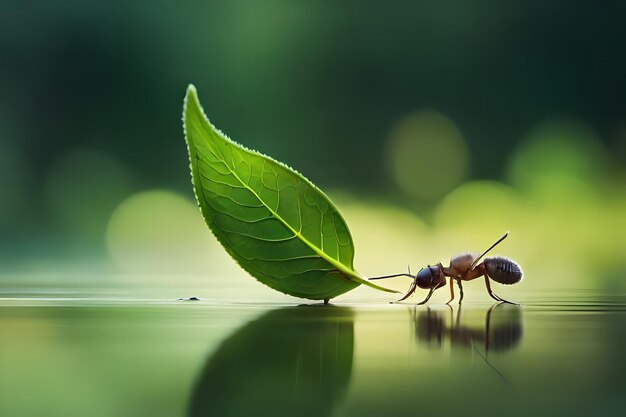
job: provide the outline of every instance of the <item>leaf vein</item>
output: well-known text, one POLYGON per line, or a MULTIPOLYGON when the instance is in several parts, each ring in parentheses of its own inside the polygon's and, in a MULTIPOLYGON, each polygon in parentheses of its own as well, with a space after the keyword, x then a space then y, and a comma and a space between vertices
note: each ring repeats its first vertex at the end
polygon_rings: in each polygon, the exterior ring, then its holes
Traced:
POLYGON ((226 233, 234 234, 242 236, 253 239, 258 241, 267 242, 283 242, 291 240, 297 237, 296 235, 291 236, 284 238, 279 238, 275 239, 265 238, 248 234, 237 231, 227 229, 222 227, 221 229, 226 233))

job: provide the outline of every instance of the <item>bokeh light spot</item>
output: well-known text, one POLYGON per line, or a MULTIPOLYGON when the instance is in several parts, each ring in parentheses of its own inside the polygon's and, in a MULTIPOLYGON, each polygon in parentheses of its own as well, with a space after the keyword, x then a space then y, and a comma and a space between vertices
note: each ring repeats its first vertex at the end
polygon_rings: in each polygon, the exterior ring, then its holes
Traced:
POLYGON ((391 175, 400 188, 414 198, 424 201, 430 201, 438 199, 464 180, 468 164, 468 151, 463 136, 453 122, 443 114, 432 111, 421 111, 410 115, 398 122, 392 130, 388 141, 387 156, 386 162, 391 175))
POLYGON ((568 189, 568 183, 577 189, 583 184, 595 184, 602 177, 606 170, 606 153, 597 136, 589 126, 576 121, 549 121, 540 124, 532 130, 516 153, 510 165, 509 176, 512 184, 525 191, 540 195, 548 195, 563 192, 568 189))
POLYGON ((515 230, 519 224, 525 208, 514 189, 496 181, 472 181, 464 184, 455 189, 444 198, 436 209, 434 221, 436 229, 440 231, 446 240, 460 242, 461 246, 474 247, 477 242, 486 242, 492 239, 494 240, 508 230, 515 230))
POLYGON ((173 192, 162 190, 152 190, 138 193, 129 197, 120 203, 113 213, 108 224, 106 240, 109 253, 114 262, 125 271, 134 272, 183 272, 220 271, 222 266, 234 264, 209 231, 196 205, 189 200, 173 192))

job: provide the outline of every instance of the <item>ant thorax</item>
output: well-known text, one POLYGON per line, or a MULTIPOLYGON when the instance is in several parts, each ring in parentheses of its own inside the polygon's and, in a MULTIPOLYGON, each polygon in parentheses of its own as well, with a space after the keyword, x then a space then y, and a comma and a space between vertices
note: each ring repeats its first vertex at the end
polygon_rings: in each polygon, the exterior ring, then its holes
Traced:
POLYGON ((472 253, 465 253, 453 257, 450 262, 451 275, 457 276, 459 275, 463 275, 469 271, 472 265, 477 258, 477 255, 472 253))

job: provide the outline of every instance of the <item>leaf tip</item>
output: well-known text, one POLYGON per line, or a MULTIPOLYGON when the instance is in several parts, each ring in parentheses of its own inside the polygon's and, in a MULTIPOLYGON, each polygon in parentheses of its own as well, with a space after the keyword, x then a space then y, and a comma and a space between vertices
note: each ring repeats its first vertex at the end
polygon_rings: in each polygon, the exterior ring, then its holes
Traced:
POLYGON ((197 105, 199 105, 199 101, 196 86, 190 83, 187 88, 186 94, 184 102, 185 102, 185 107, 186 109, 188 102, 192 101, 197 105))
POLYGON ((187 95, 193 94, 193 95, 197 96, 197 90, 194 84, 190 83, 187 88, 187 95))

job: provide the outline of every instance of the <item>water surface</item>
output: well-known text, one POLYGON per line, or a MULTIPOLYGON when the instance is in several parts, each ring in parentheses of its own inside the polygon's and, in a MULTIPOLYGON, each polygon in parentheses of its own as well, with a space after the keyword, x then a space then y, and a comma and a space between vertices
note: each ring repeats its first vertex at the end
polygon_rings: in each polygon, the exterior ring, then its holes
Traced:
POLYGON ((20 417, 39 416, 279 416, 482 415, 551 415, 586 416, 598 413, 617 413, 626 406, 625 389, 626 304, 623 296, 581 291, 561 296, 529 295, 521 306, 465 302, 462 308, 435 304, 424 306, 355 302, 313 306, 162 299, 135 299, 88 289, 49 291, 4 289, 0 297, 0 415, 20 417))

